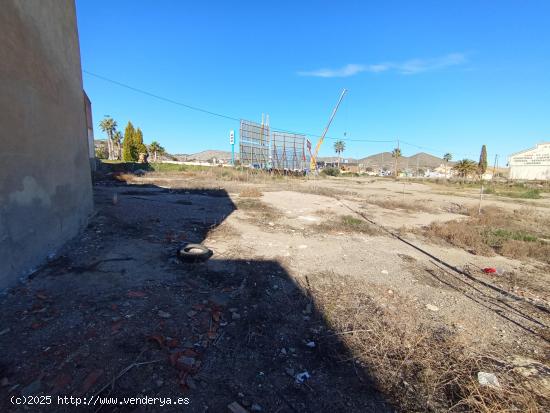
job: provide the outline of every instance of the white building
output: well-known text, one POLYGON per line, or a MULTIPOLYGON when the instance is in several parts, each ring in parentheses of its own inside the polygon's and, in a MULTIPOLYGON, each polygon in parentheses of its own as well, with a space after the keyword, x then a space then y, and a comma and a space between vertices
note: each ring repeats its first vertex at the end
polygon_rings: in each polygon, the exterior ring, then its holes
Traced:
POLYGON ((535 148, 529 149, 515 153, 509 156, 509 168, 510 166, 509 178, 519 180, 550 180, 550 142, 546 142, 537 144, 535 148))

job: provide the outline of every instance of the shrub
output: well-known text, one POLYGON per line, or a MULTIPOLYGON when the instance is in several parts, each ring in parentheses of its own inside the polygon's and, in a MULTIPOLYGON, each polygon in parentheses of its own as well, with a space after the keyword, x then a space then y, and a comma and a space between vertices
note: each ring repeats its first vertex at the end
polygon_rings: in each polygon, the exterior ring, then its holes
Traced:
POLYGON ((329 167, 322 170, 322 174, 329 176, 338 176, 340 175, 340 171, 339 168, 331 167, 329 167))

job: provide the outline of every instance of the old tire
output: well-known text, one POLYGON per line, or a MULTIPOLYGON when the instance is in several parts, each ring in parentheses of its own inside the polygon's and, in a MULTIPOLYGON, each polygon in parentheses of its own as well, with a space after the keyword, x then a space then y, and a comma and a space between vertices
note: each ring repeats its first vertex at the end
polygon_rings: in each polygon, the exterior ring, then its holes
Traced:
POLYGON ((213 254, 212 250, 200 244, 186 244, 178 249, 177 255, 180 260, 186 262, 196 262, 205 261, 210 258, 213 254))

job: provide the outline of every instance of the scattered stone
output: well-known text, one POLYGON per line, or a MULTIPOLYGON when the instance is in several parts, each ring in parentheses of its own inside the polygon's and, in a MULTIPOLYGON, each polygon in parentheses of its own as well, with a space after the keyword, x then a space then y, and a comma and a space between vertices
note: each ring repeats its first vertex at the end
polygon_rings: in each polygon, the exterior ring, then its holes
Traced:
POLYGON ((439 311, 439 307, 436 306, 431 304, 425 304, 427 305, 425 307, 429 310, 435 312, 439 311))
POLYGON ((310 374, 306 371, 296 374, 295 379, 296 383, 301 384, 311 377, 310 374))
POLYGON ((187 316, 190 317, 194 317, 197 313, 196 311, 192 310, 191 310, 187 312, 187 316))
POLYGON ((381 273, 386 275, 390 273, 386 270, 382 270, 381 273))
POLYGON ((167 312, 160 310, 159 310, 157 314, 158 314, 159 317, 164 318, 170 318, 171 316, 171 314, 167 312))
POLYGON ((483 386, 495 387, 496 388, 500 387, 500 384, 495 374, 481 371, 477 374, 479 384, 483 386))
POLYGON ((227 305, 231 297, 227 294, 221 293, 216 293, 212 295, 211 295, 209 299, 210 302, 218 306, 223 307, 227 305))
POLYGON ((186 380, 186 383, 189 388, 193 390, 197 388, 196 384, 194 380, 191 376, 188 376, 186 380))
POLYGON ((307 341, 306 346, 310 348, 315 348, 316 344, 315 346, 315 342, 311 341, 309 342, 308 343, 307 341))
POLYGON ((240 314, 236 313, 238 312, 233 312, 232 315, 232 319, 235 320, 239 319, 241 318, 240 314))
POLYGON ((193 357, 185 356, 178 358, 178 364, 183 367, 189 369, 193 368, 193 367, 195 364, 195 358, 193 357))
POLYGON ((249 412, 238 403, 234 401, 235 402, 230 403, 227 407, 230 413, 247 413, 249 412))
POLYGON ((306 314, 311 314, 312 310, 312 304, 310 303, 309 302, 306 306, 305 310, 303 310, 303 313, 306 314))
POLYGON ((294 377, 295 373, 295 370, 292 368, 289 367, 285 368, 286 375, 287 374, 292 377, 294 377))
POLYGON ((38 379, 21 389, 21 395, 24 397, 30 396, 34 395, 40 391, 42 384, 41 379, 38 379))
POLYGON ((251 411, 255 412, 259 412, 263 411, 263 409, 259 404, 255 403, 251 405, 251 411))

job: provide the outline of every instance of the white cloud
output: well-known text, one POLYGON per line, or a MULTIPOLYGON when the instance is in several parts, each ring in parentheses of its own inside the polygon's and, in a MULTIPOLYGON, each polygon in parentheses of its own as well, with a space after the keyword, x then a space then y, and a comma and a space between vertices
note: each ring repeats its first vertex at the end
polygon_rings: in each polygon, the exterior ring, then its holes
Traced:
POLYGON ((302 71, 297 73, 301 76, 308 76, 328 78, 339 77, 348 77, 356 75, 363 72, 379 73, 387 71, 394 71, 403 74, 414 74, 442 69, 448 67, 464 64, 467 60, 465 55, 461 53, 452 53, 441 57, 426 59, 412 59, 402 62, 387 62, 367 65, 359 64, 349 64, 337 69, 333 69, 325 68, 312 71, 302 71))

